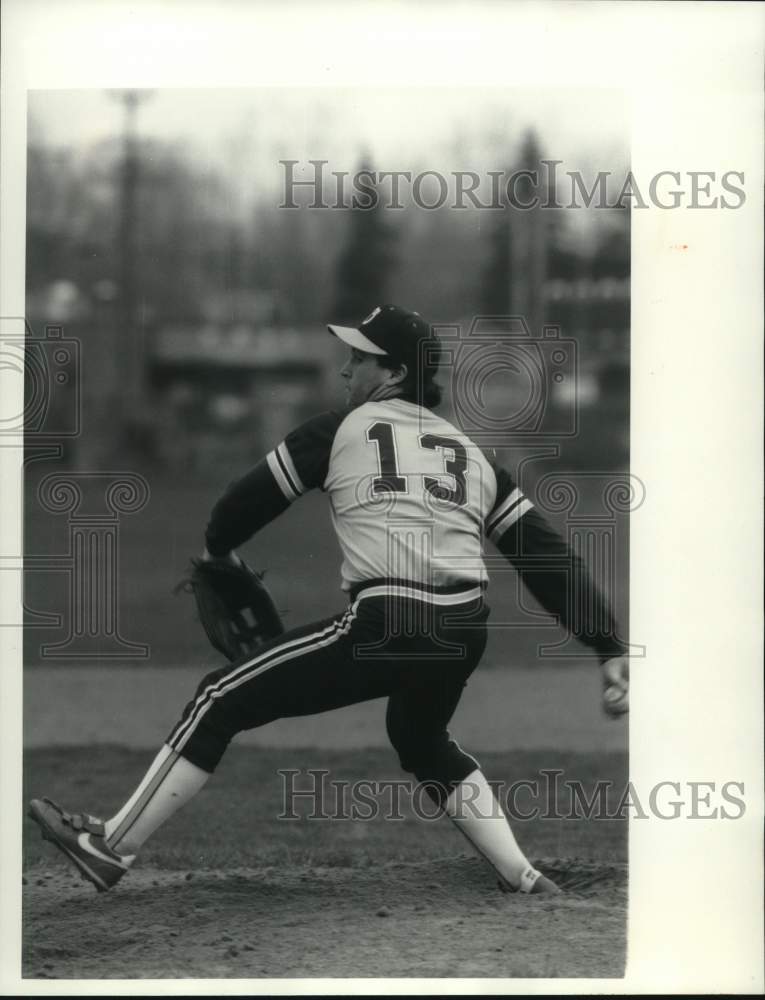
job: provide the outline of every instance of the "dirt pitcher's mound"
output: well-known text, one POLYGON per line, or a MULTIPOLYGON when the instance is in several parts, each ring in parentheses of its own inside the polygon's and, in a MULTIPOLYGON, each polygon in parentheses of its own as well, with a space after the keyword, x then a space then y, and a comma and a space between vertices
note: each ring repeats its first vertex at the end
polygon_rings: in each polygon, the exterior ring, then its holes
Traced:
POLYGON ((39 865, 27 872, 25 882, 23 975, 28 978, 64 979, 201 978, 254 979, 324 977, 619 977, 624 974, 625 950, 626 865, 568 860, 541 860, 535 864, 567 890, 560 897, 507 895, 498 891, 487 867, 478 859, 462 857, 422 863, 396 863, 371 868, 275 868, 222 871, 171 872, 139 867, 109 894, 100 894, 65 868, 39 865))

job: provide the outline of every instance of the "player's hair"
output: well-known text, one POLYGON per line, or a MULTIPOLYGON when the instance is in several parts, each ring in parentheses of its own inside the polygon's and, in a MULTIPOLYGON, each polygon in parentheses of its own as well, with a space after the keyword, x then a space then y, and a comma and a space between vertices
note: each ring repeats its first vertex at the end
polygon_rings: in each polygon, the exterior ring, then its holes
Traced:
POLYGON ((402 393, 403 398, 430 409, 437 407, 442 402, 442 386, 432 379, 426 378, 422 384, 414 380, 410 380, 408 376, 402 386, 404 390, 402 393))
MULTIPOLYGON (((400 397, 406 400, 431 409, 435 408, 441 403, 443 393, 442 386, 435 381, 435 369, 428 367, 423 373, 421 378, 415 366, 409 366, 406 377, 400 384, 400 397)), ((390 368, 398 367, 397 363, 388 362, 386 358, 377 356, 378 363, 383 367, 390 368)))

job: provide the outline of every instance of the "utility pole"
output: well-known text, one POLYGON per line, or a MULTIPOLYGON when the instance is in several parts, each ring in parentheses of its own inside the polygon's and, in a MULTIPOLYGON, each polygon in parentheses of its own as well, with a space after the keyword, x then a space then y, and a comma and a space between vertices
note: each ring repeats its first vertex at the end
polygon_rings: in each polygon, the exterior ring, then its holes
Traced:
POLYGON ((140 177, 140 161, 137 137, 137 112, 140 105, 152 96, 152 91, 122 90, 113 95, 123 105, 123 151, 121 167, 118 240, 119 281, 117 339, 115 355, 117 369, 115 404, 119 422, 120 445, 130 448, 136 444, 135 435, 140 429, 144 412, 144 389, 146 358, 145 332, 138 314, 140 283, 137 236, 138 232, 138 189, 140 177))

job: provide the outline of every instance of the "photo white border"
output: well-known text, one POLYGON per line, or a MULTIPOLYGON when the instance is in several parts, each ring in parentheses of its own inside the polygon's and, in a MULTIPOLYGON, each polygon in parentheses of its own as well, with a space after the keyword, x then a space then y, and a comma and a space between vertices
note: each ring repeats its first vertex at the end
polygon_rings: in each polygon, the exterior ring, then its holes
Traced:
MULTIPOLYGON (((631 638, 648 646, 647 658, 634 664, 630 740, 631 777, 640 788, 662 780, 745 781, 746 817, 736 821, 631 821, 628 973, 623 980, 149 980, 47 981, 19 979, 21 874, 21 637, 18 630, 1 627, 0 718, 4 744, 0 782, 2 810, 0 977, 3 992, 24 995, 335 993, 592 993, 755 992, 763 990, 763 780, 762 583, 763 133, 763 4, 557 3, 410 4, 367 2, 349 4, 177 3, 6 0, 2 5, 1 317, 24 315, 26 91, 33 88, 333 86, 428 85, 487 87, 627 87, 633 103, 632 169, 638 179, 662 170, 744 170, 746 203, 740 210, 634 210, 632 233, 632 470, 647 486, 646 500, 631 521, 631 638)), ((3 516, 0 552, 19 552, 21 455, 0 447, 3 516)), ((0 573, 2 605, 18 616, 21 597, 15 573, 0 573)), ((22 389, 1 371, 0 392, 22 389)))

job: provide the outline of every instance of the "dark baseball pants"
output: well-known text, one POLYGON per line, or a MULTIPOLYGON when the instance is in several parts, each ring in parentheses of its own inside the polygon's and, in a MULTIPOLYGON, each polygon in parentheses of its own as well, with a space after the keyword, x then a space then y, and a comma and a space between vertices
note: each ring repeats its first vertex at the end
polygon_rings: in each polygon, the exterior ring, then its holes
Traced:
POLYGON ((386 729, 404 770, 439 789, 433 796, 442 801, 448 791, 479 766, 450 736, 447 727, 466 683, 485 649, 488 611, 479 587, 458 587, 425 592, 377 582, 353 593, 351 605, 341 614, 290 631, 260 648, 255 656, 211 672, 202 681, 167 742, 187 760, 212 773, 233 737, 239 732, 259 727, 277 719, 318 713, 372 699, 388 697, 386 729))

